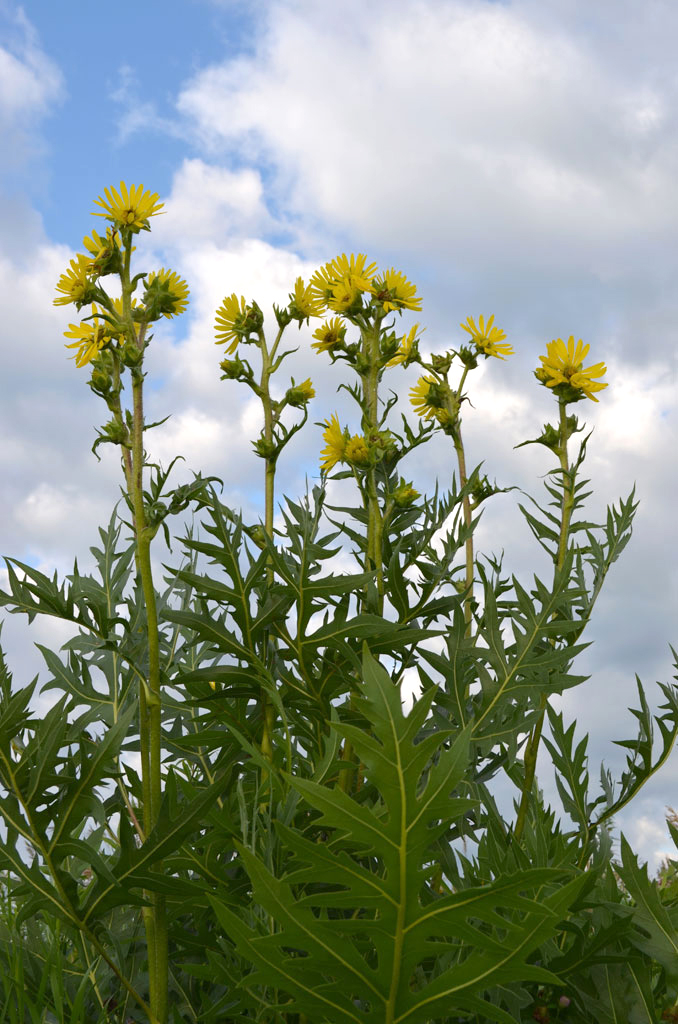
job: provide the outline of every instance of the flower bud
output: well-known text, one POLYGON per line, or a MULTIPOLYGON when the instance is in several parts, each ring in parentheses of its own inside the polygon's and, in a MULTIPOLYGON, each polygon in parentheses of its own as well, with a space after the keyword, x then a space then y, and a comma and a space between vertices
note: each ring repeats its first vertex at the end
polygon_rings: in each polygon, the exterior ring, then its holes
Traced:
POLYGON ((106 369, 94 366, 89 384, 93 392, 101 397, 106 397, 110 392, 112 384, 112 378, 106 369))
POLYGON ((255 453, 262 458, 269 459, 275 457, 278 452, 277 445, 272 441, 268 440, 261 436, 260 438, 252 442, 255 453))
POLYGON ((103 436, 106 441, 119 444, 127 444, 129 440, 129 431, 127 427, 118 420, 114 418, 103 426, 103 436))
POLYGON ((279 328, 283 329, 289 325, 293 318, 293 317, 287 307, 279 307, 274 304, 273 307, 277 323, 279 328))
POLYGON ((412 485, 412 483, 408 483, 401 477, 399 485, 392 495, 393 500, 397 507, 402 508, 408 507, 412 505, 421 494, 412 485))
POLYGON ((443 375, 449 371, 452 361, 452 356, 449 352, 444 355, 436 354, 431 355, 431 365, 436 372, 443 375))
POLYGON ((223 372, 221 379, 227 379, 236 380, 240 378, 245 369, 243 362, 237 357, 234 359, 229 359, 227 358, 221 361, 219 365, 223 372))
POLYGON ((457 353, 463 364, 469 369, 474 369, 478 366, 478 361, 477 357, 478 353, 465 346, 462 346, 457 353))
POLYGON ((286 392, 285 399, 288 405, 298 408, 303 408, 315 395, 315 391, 312 385, 310 378, 308 378, 296 386, 292 380, 292 387, 286 392))
POLYGON ((143 359, 143 351, 138 348, 138 346, 129 340, 126 340, 120 351, 120 356, 123 364, 131 368, 139 367, 143 359))
POLYGON ((571 1004, 571 999, 565 995, 560 995, 558 1002, 558 1008, 568 1008, 571 1004))

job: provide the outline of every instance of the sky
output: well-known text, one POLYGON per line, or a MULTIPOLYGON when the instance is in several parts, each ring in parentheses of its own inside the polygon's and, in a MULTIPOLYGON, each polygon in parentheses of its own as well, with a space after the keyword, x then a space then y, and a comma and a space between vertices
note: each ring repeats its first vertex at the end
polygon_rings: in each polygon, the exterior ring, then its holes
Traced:
MULTIPOLYGON (((504 487, 515 485, 539 498, 550 454, 538 445, 515 449, 554 416, 556 403, 532 375, 548 340, 573 335, 591 345, 590 360, 606 362, 608 389, 575 409, 589 429, 590 519, 635 487, 640 503, 633 540, 612 572, 586 637, 592 643, 577 667, 592 678, 559 704, 590 736, 590 769, 595 781, 601 760, 618 773, 624 757, 612 741, 633 735, 636 672, 654 705, 662 699, 654 680, 671 680, 671 643, 678 647, 676 350, 678 314, 678 138, 677 5, 671 0, 382 0, 328 4, 315 0, 120 0, 116 5, 0 0, 0 351, 2 358, 0 417, 0 552, 50 571, 68 572, 76 555, 82 565, 120 494, 120 467, 113 451, 90 452, 103 410, 63 345, 75 308, 52 305, 55 282, 97 222, 89 216, 104 188, 125 180, 158 191, 166 206, 135 254, 144 270, 169 266, 187 279, 191 292, 189 311, 157 331, 149 355, 148 415, 172 418, 149 439, 150 453, 165 462, 182 453, 189 468, 222 477, 225 501, 253 520, 261 514, 261 464, 246 441, 259 433, 258 411, 247 393, 219 379, 213 311, 232 291, 256 300, 266 310, 286 301, 295 279, 342 252, 365 252, 383 268, 396 267, 418 286, 425 352, 442 352, 463 340, 459 325, 467 316, 494 315, 516 353, 504 363, 490 359, 470 377, 464 424, 467 458, 504 487)), ((480 550, 499 553, 524 582, 549 570, 517 509, 518 491, 488 502, 478 534, 480 550)), ((654 866, 672 849, 663 819, 666 807, 678 805, 676 752, 619 823, 636 850, 654 866)), ((336 393, 344 373, 310 349, 312 327, 296 333, 287 372, 316 386, 309 421, 323 420, 336 410, 357 431, 345 393, 336 393)), ((43 664, 33 642, 58 646, 69 633, 59 622, 25 623, 12 615, 1 634, 18 684, 28 682, 43 664)), ((290 445, 280 469, 280 492, 296 497, 317 480, 321 427, 309 425, 290 445)), ((449 447, 440 436, 402 469, 420 491, 449 482, 454 468, 449 447)), ((406 408, 415 368, 388 379, 406 408)))

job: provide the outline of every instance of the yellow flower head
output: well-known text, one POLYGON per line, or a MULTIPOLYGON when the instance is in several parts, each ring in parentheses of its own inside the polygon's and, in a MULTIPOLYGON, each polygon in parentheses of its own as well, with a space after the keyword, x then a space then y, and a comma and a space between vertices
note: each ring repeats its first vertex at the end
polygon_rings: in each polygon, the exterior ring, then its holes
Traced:
POLYGON ((568 402, 577 401, 585 396, 593 401, 598 401, 593 392, 606 388, 608 384, 592 379, 604 376, 607 368, 603 362, 584 368, 583 364, 591 345, 584 345, 581 339, 576 344, 572 334, 566 343, 559 338, 547 344, 547 356, 539 356, 542 366, 535 371, 538 378, 545 386, 556 389, 556 393, 568 402))
POLYGON ((438 406, 432 403, 433 396, 430 395, 432 384, 434 389, 440 385, 437 379, 431 375, 421 376, 416 385, 411 388, 410 393, 410 401, 413 406, 416 413, 421 417, 428 419, 433 418, 439 410, 438 406))
POLYGON ((216 343, 231 343, 226 352, 231 355, 235 350, 239 340, 244 334, 248 314, 250 310, 243 296, 239 299, 234 292, 231 296, 225 297, 216 314, 215 330, 216 334, 216 343))
POLYGON ((326 445, 321 452, 321 458, 320 467, 322 472, 327 473, 339 462, 344 459, 347 442, 346 431, 342 429, 336 414, 333 414, 330 420, 323 423, 326 428, 322 435, 326 445))
POLYGON ((478 350, 487 356, 492 356, 502 359, 514 353, 511 345, 499 343, 507 336, 504 331, 493 325, 494 315, 490 316, 486 326, 483 315, 478 317, 478 328, 473 318, 469 316, 465 323, 460 324, 461 328, 469 333, 478 350))
POLYGON ((350 278, 344 278, 336 283, 326 301, 328 308, 339 313, 345 312, 356 303, 361 293, 360 289, 352 282, 350 278))
POLYGON ((85 236, 82 243, 90 255, 89 272, 95 276, 101 276, 116 271, 116 259, 119 267, 119 254, 120 236, 114 228, 108 227, 105 237, 100 236, 97 231, 93 231, 90 236, 85 236))
POLYGON ((418 337, 418 330, 419 324, 415 323, 409 333, 401 338, 399 347, 394 357, 386 363, 386 367, 390 367, 407 361, 412 354, 414 344, 418 337))
POLYGON ((292 387, 287 391, 286 396, 287 402, 294 407, 300 408, 306 405, 315 395, 315 391, 309 377, 298 385, 294 384, 294 379, 292 379, 292 387))
POLYGON ((105 200, 101 197, 94 203, 103 208, 103 214, 96 211, 92 215, 104 217, 121 228, 131 228, 134 233, 142 229, 149 230, 149 218, 160 213, 164 204, 158 202, 158 194, 145 190, 143 185, 133 185, 128 189, 124 181, 120 181, 120 193, 113 187, 105 189, 105 200))
POLYGON ((358 296, 363 292, 373 292, 372 280, 378 268, 375 263, 366 264, 367 257, 363 254, 347 256, 342 254, 319 269, 311 278, 310 286, 317 301, 328 306, 335 311, 342 312, 355 302, 358 296))
MULTIPOLYGON (((112 304, 116 315, 120 323, 117 327, 109 322, 107 329, 113 338, 122 339, 126 331, 126 327, 124 318, 123 303, 122 297, 117 297, 112 300, 112 304)), ((141 310, 141 307, 137 299, 131 298, 131 307, 133 314, 135 310, 141 310)))
POLYGON ((420 311, 422 300, 416 294, 416 287, 402 273, 391 268, 375 279, 373 291, 376 299, 381 302, 385 313, 392 310, 407 309, 420 311))
POLYGON ((344 342, 346 331, 346 327, 342 322, 338 316, 325 321, 313 334, 313 337, 319 340, 312 343, 312 348, 315 348, 318 352, 327 351, 331 351, 344 342))
POLYGON ((64 293, 52 301, 56 305, 73 303, 82 301, 91 285, 88 275, 90 271, 90 260, 84 254, 78 254, 70 262, 69 268, 59 279, 56 286, 56 291, 64 293))
POLYGON ((94 303, 92 307, 93 318, 82 322, 78 325, 70 324, 70 330, 63 333, 65 337, 77 339, 71 343, 66 344, 66 348, 76 348, 77 352, 73 356, 77 367, 82 367, 91 361, 112 338, 112 334, 108 323, 104 320, 100 320, 98 315, 100 311, 94 303))
POLYGON ((365 438, 360 435, 354 435, 345 444, 344 456, 345 460, 352 464, 360 466, 366 466, 369 462, 369 449, 365 438))
POLYGON ((150 272, 146 279, 146 291, 144 297, 144 301, 153 319, 158 315, 162 315, 168 318, 182 314, 187 307, 188 303, 189 290, 186 282, 175 272, 162 268, 157 272, 150 272))
POLYGON ((295 283, 294 292, 290 294, 290 314, 301 320, 307 319, 312 316, 317 317, 323 316, 324 304, 316 298, 314 290, 310 284, 306 286, 302 278, 298 277, 295 283))

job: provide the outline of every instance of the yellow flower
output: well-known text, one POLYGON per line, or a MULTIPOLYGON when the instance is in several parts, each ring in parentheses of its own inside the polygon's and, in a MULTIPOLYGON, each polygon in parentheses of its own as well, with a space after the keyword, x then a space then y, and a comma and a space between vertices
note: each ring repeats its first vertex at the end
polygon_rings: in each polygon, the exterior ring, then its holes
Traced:
POLYGON ((354 302, 361 292, 373 292, 372 280, 377 270, 376 262, 366 265, 367 257, 363 254, 347 256, 342 254, 319 269, 311 278, 310 287, 318 302, 326 304, 336 311, 341 312, 354 302))
POLYGON ((312 337, 319 340, 312 343, 312 348, 315 348, 318 352, 327 351, 331 351, 345 340, 346 327, 337 316, 326 321, 313 333, 312 337))
POLYGON ((369 449, 366 441, 364 437, 360 435, 354 435, 345 443, 344 457, 348 462, 358 465, 366 465, 369 461, 369 449))
POLYGON ((231 296, 225 297, 216 314, 215 330, 216 334, 216 343, 232 342, 226 351, 231 355, 236 349, 239 339, 242 335, 248 311, 248 307, 243 296, 239 301, 237 296, 234 292, 231 296))
POLYGON ((327 446, 321 452, 321 460, 320 465, 321 471, 327 473, 339 462, 343 460, 345 453, 347 441, 346 434, 339 423, 337 415, 333 414, 330 420, 322 422, 326 428, 322 436, 327 446))
POLYGON ((536 372, 538 379, 548 387, 555 388, 564 385, 568 390, 563 389, 561 393, 566 401, 575 401, 585 396, 593 401, 598 401, 593 392, 599 391, 607 387, 607 383, 594 380, 595 377, 602 377, 606 372, 606 367, 603 362, 584 368, 583 364, 591 345, 584 345, 581 339, 575 345, 574 336, 570 335, 567 344, 559 338, 547 344, 547 355, 539 357, 542 365, 536 372))
POLYGON ((144 302, 152 313, 157 313, 168 318, 182 314, 187 307, 188 303, 189 290, 186 282, 175 272, 162 268, 157 272, 150 272, 146 279, 146 292, 144 298, 144 302), (157 310, 150 307, 156 306, 157 310))
POLYGON ((419 378, 418 382, 410 391, 410 401, 418 415, 426 419, 435 418, 442 427, 454 423, 458 416, 458 404, 451 392, 448 384, 439 380, 430 374, 419 378))
POLYGON ((73 357, 77 367, 82 367, 91 361, 111 339, 112 335, 109 325, 104 319, 100 321, 97 314, 101 311, 93 303, 92 308, 93 318, 82 322, 78 325, 70 324, 70 330, 63 333, 65 337, 77 339, 64 347, 78 349, 73 357))
POLYGON ((91 285, 88 276, 91 261, 83 254, 78 254, 70 262, 69 268, 59 279, 56 286, 56 290, 64 294, 53 300, 53 304, 58 305, 81 301, 91 285))
POLYGON ((401 338, 399 347, 394 357, 386 363, 386 367, 390 367, 404 362, 409 358, 412 353, 414 344, 417 339, 417 333, 419 324, 415 323, 409 333, 401 338))
POLYGON ((439 410, 436 405, 431 404, 430 397, 431 385, 438 386, 439 384, 436 378, 430 375, 421 376, 416 385, 411 388, 410 393, 410 401, 413 406, 416 413, 421 417, 428 419, 433 418, 439 410))
POLYGON ((326 303, 329 308, 336 312, 344 312, 354 305, 360 294, 360 288, 347 277, 337 282, 332 288, 330 293, 326 298, 326 303))
POLYGON ((513 354, 512 346, 505 344, 499 344, 506 336, 505 332, 497 327, 493 327, 494 315, 490 316, 486 326, 481 314, 478 319, 478 328, 473 318, 469 316, 465 323, 460 324, 463 330, 468 332, 477 348, 487 356, 492 356, 502 359, 507 355, 513 354))
MULTIPOLYGON (((122 297, 117 297, 112 300, 112 304, 116 315, 120 322, 117 327, 108 322, 108 330, 112 337, 121 339, 124 337, 126 328, 124 320, 123 303, 122 297)), ((142 308, 136 298, 131 298, 131 310, 139 310, 142 308)))
POLYGON ((100 213, 95 211, 93 215, 103 217, 124 228, 131 228, 134 232, 143 229, 150 230, 148 222, 149 218, 160 213, 164 204, 158 202, 158 194, 145 190, 143 185, 132 185, 129 190, 124 181, 120 181, 120 193, 113 187, 105 189, 106 200, 101 197, 94 204, 101 206, 105 213, 100 213))
POLYGON ((416 294, 416 287, 402 273, 392 268, 385 271, 374 282, 373 292, 376 299, 382 303, 384 312, 388 312, 392 310, 405 309, 420 311, 422 300, 416 294))
POLYGON ((300 276, 295 283, 294 292, 290 294, 290 313, 294 316, 295 314, 302 319, 306 319, 312 316, 317 318, 323 315, 324 304, 318 301, 311 285, 305 286, 303 279, 300 276))
POLYGON ((286 396, 287 402, 294 407, 300 408, 307 404, 316 395, 310 378, 308 378, 296 386, 294 382, 292 378, 292 387, 287 391, 286 396))

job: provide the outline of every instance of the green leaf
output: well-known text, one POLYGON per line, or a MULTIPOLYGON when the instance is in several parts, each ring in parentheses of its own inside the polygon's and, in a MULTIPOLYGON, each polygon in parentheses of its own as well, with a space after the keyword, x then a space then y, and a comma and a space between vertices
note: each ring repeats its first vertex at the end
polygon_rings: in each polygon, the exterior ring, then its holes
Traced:
POLYGON ((277 925, 272 935, 252 929, 215 895, 211 901, 223 928, 255 968, 242 984, 276 986, 294 998, 297 1010, 318 1021, 413 1024, 456 1012, 481 1010, 498 1021, 512 1021, 504 1011, 481 999, 483 992, 502 983, 556 980, 550 972, 527 961, 533 951, 554 934, 585 880, 562 870, 546 868, 515 872, 480 886, 433 897, 425 884, 431 868, 431 849, 438 837, 473 807, 473 801, 459 794, 468 765, 470 729, 442 732, 422 740, 421 731, 431 706, 432 693, 418 701, 406 718, 402 712, 400 692, 384 669, 366 652, 358 710, 370 725, 368 731, 347 724, 334 726, 350 742, 365 769, 367 791, 380 797, 362 802, 341 791, 292 775, 287 780, 320 815, 314 823, 314 839, 290 828, 278 827, 282 843, 294 854, 285 874, 277 879, 251 849, 239 847, 257 902, 277 925), (416 984, 414 980, 431 960, 440 965, 416 984), (319 827, 328 838, 317 837, 319 827))
POLYGON ((634 901, 633 920, 639 930, 633 935, 632 942, 637 948, 650 957, 664 969, 667 981, 674 989, 678 988, 678 908, 663 905, 656 885, 648 879, 646 864, 641 868, 626 839, 622 833, 621 842, 622 865, 616 868, 629 894, 634 901))

